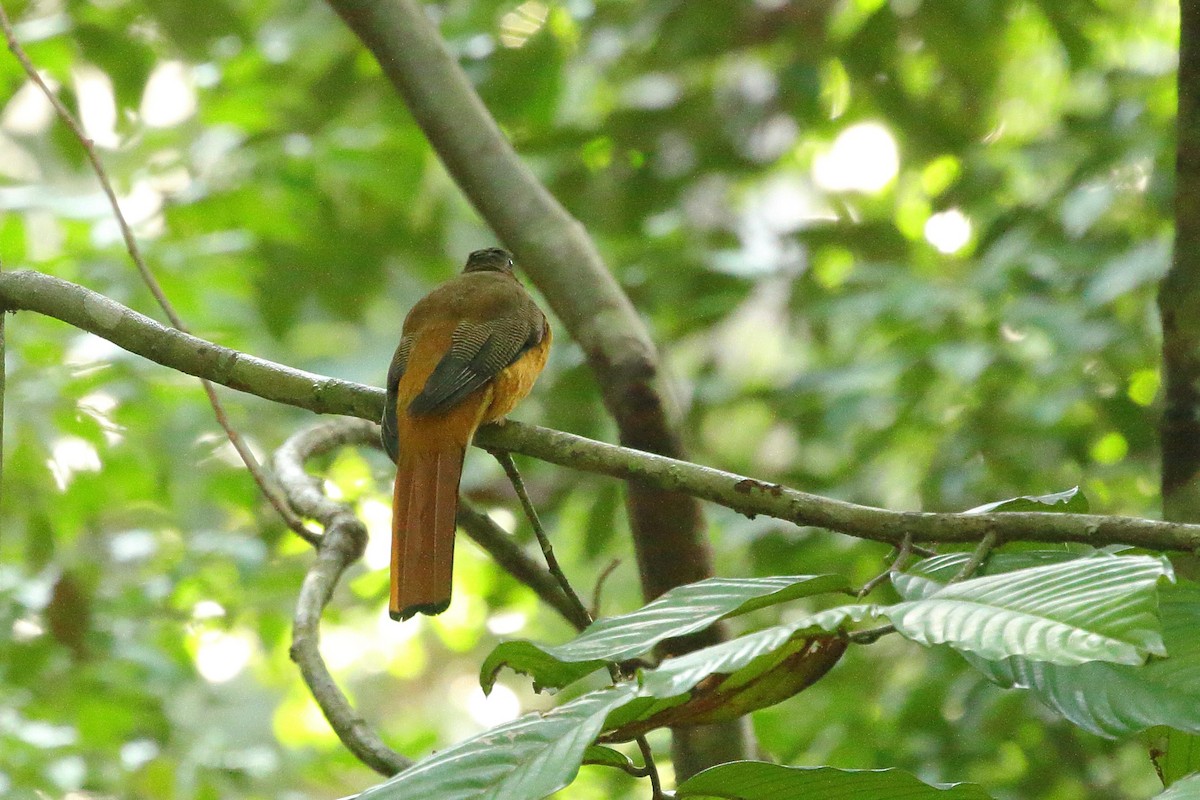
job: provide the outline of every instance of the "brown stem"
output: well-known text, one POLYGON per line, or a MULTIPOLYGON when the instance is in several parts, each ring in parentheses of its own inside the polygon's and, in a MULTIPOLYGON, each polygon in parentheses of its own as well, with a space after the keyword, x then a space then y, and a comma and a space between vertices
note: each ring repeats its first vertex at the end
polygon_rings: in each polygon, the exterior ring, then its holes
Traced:
POLYGON ((517 494, 523 509, 530 522, 550 572, 558 582, 562 591, 568 598, 572 608, 572 616, 587 619, 587 624, 592 623, 592 618, 562 569, 554 552, 552 544, 529 497, 523 480, 510 454, 503 451, 493 451, 492 454, 501 465, 513 486, 517 494))
POLYGON ((995 531, 987 531, 970 556, 959 571, 949 582, 951 583, 964 581, 972 577, 975 573, 984 563, 996 545, 997 537, 995 531))

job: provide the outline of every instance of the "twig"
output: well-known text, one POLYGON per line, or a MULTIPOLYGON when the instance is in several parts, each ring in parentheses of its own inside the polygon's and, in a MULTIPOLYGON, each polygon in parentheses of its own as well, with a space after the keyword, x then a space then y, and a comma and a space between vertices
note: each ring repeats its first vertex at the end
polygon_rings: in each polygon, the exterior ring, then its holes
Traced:
POLYGON ((661 782, 654 759, 652 750, 645 736, 638 736, 636 740, 643 759, 643 769, 650 781, 652 790, 652 800, 660 800, 665 797, 662 790, 661 782))
POLYGON ((906 534, 899 548, 894 551, 895 555, 891 562, 885 570, 865 583, 862 588, 857 594, 857 599, 861 599, 868 595, 879 585, 890 578, 895 572, 902 568, 903 563, 912 551, 912 539, 911 534, 906 534))
POLYGON ((528 495, 522 478, 510 454, 502 451, 489 451, 503 467, 515 490, 534 531, 551 574, 557 579, 562 590, 576 609, 576 613, 591 620, 591 616, 567 578, 555 556, 552 545, 541 523, 537 513, 528 495))
POLYGON ((846 637, 851 643, 868 645, 874 643, 879 639, 886 635, 896 632, 894 625, 888 624, 876 628, 852 632, 848 633, 846 637))
MULTIPOLYGON (((108 201, 130 257, 142 279, 173 326, 184 333, 189 331, 146 263, 136 238, 121 209, 115 191, 93 143, 71 112, 45 81, 20 44, 2 3, 0 3, 0 23, 9 49, 19 62, 31 81, 35 83, 51 104, 59 118, 81 145, 108 201)), ((316 534, 309 530, 299 518, 292 514, 277 489, 271 482, 242 438, 232 426, 212 384, 201 377, 201 382, 217 421, 262 493, 280 515, 287 526, 311 544, 316 542, 316 534)))
MULTIPOLYGON (((523 480, 510 454, 502 451, 490 451, 506 472, 518 496, 538 540, 550 571, 558 581, 563 592, 569 599, 572 607, 590 623, 593 618, 581 601, 558 562, 551 543, 541 524, 540 519, 529 497, 523 480)), ((652 751, 645 736, 638 736, 636 740, 643 757, 643 773, 650 779, 653 800, 659 800, 664 797, 652 751)), ((611 662, 606 666, 614 684, 624 679, 619 663, 611 662)), ((597 599, 600 586, 603 580, 603 575, 597 585, 597 599)))
MULTIPOLYGON (((501 426, 487 425, 476 432, 475 444, 485 449, 518 453, 574 469, 632 481, 698 497, 748 515, 761 515, 899 546, 907 534, 916 542, 980 542, 989 531, 995 532, 997 546, 1013 541, 1086 543, 1095 546, 1122 544, 1156 550, 1193 552, 1200 548, 1200 525, 1122 516, 1041 512, 1009 512, 977 514, 896 511, 845 502, 684 461, 596 441, 558 431, 510 421, 501 426)), ((44 273, 21 270, 0 272, 0 309, 34 311, 63 321, 167 367, 267 399, 324 414, 340 414, 374 421, 381 418, 385 395, 381 389, 302 371, 232 350, 164 326, 100 294, 44 273)), ((915 544, 912 552, 923 555, 929 553, 915 544)))
POLYGON ((968 559, 960 570, 949 582, 953 583, 968 579, 981 567, 990 554, 996 544, 997 537, 994 531, 987 531, 968 559))
POLYGON ((577 630, 581 631, 591 623, 592 619, 586 612, 582 614, 564 593, 558 579, 531 558, 501 529, 485 514, 479 512, 460 500, 457 521, 467 535, 492 557, 499 565, 519 581, 530 587, 543 601, 553 608, 577 630))
POLYGON ((596 580, 592 595, 592 605, 590 609, 590 616, 594 619, 600 615, 602 591, 607 580, 619 566, 622 561, 617 558, 613 558, 600 573, 596 580))

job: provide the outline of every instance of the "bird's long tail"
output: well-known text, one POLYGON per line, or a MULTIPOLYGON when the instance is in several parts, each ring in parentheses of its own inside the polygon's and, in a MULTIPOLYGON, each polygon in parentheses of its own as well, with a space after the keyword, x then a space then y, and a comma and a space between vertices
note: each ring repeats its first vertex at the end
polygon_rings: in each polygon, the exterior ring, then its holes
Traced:
POLYGON ((449 606, 451 595, 455 524, 459 486, 466 446, 451 442, 436 451, 401 454, 394 489, 390 613, 393 619, 404 620, 418 613, 438 614, 449 606))

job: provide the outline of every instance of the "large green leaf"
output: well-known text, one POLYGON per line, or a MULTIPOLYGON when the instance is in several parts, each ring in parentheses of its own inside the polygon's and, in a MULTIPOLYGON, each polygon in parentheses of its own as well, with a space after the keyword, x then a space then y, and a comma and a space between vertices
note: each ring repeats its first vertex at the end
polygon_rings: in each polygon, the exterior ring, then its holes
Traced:
POLYGON ((358 795, 358 800, 410 800, 415 797, 441 800, 531 800, 544 797, 567 785, 576 775, 586 750, 593 742, 609 712, 630 700, 636 691, 632 685, 622 684, 586 694, 545 714, 529 714, 429 756, 393 778, 358 795))
POLYGON ((1161 725, 1189 733, 1200 734, 1200 640, 1195 633, 1200 630, 1200 586, 1188 583, 1160 588, 1160 612, 1163 628, 1163 639, 1168 657, 1137 666, 1096 662, 1067 666, 1015 658, 994 662, 967 654, 968 660, 992 680, 1004 686, 1027 688, 1073 723, 1097 735, 1116 738, 1161 725))
POLYGON ((486 692, 490 690, 500 669, 506 666, 532 676, 537 687, 562 687, 610 662, 625 660, 648 652, 660 641, 702 630, 718 620, 790 600, 822 593, 849 590, 848 580, 838 575, 811 576, 778 576, 759 578, 712 578, 672 589, 645 606, 631 613, 598 620, 573 640, 561 646, 544 646, 521 640, 502 643, 486 659, 481 669, 481 684, 486 692))
POLYGON ((848 623, 876 616, 876 607, 868 605, 851 605, 822 612, 663 661, 657 668, 641 672, 639 699, 614 711, 605 725, 605 739, 623 741, 658 727, 683 724, 701 724, 735 718, 790 698, 819 679, 840 659, 847 645, 846 639, 828 634, 844 629, 848 623))
POLYGON ((863 604, 834 608, 785 624, 775 626, 663 661, 657 668, 642 672, 642 692, 658 698, 668 698, 688 691, 712 674, 729 675, 733 685, 744 683, 762 673, 766 665, 754 663, 759 659, 772 654, 787 654, 789 643, 800 647, 806 637, 821 633, 830 633, 842 629, 850 622, 857 622, 879 615, 877 606, 863 604))
POLYGON ((894 769, 870 770, 843 770, 830 767, 791 767, 751 761, 722 764, 705 770, 679 784, 677 796, 681 800, 705 800, 718 798, 725 800, 818 800, 989 800, 990 796, 979 786, 971 784, 930 785, 905 772, 894 769))
POLYGON ((884 609, 885 614, 902 634, 925 645, 944 644, 994 660, 1017 656, 1066 665, 1098 660, 1140 665, 1148 655, 1165 655, 1158 618, 1155 587, 1159 579, 1173 575, 1168 561, 1148 556, 1118 557, 1103 555, 952 583, 932 591, 931 578, 900 573, 892 579, 902 596, 918 598, 884 609))

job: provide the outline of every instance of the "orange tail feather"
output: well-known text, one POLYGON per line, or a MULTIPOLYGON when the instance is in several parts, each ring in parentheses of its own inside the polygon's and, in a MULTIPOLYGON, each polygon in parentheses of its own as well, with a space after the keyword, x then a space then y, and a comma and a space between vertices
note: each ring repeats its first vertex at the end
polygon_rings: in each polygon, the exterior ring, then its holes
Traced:
POLYGON ((390 613, 393 619, 404 620, 418 613, 439 614, 449 606, 451 596, 453 555, 459 485, 466 447, 452 443, 436 451, 401 454, 394 489, 390 613))

